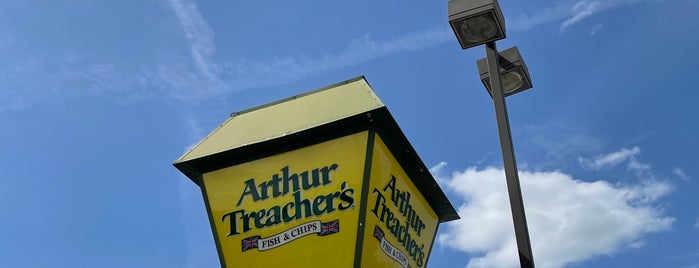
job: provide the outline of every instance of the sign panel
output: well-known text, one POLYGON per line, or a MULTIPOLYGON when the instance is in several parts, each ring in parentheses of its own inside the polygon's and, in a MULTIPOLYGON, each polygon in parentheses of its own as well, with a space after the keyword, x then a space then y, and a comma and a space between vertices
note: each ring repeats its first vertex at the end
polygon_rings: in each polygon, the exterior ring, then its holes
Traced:
POLYGON ((418 268, 425 267, 432 245, 439 221, 437 215, 427 202, 401 167, 378 135, 375 139, 372 159, 371 174, 368 191, 366 219, 366 228, 364 234, 361 267, 373 267, 418 268))
POLYGON ((359 203, 366 152, 368 135, 366 131, 347 136, 203 174, 203 181, 214 227, 223 261, 228 267, 352 267, 357 233, 357 220, 359 216, 359 203))

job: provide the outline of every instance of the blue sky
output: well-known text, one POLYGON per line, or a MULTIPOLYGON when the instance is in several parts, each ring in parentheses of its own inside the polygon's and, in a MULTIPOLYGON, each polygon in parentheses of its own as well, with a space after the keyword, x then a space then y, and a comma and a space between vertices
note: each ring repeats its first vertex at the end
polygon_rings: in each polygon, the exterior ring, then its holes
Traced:
MULTIPOLYGON (((218 260, 199 189, 170 165, 176 158, 234 112, 363 75, 386 104, 420 155, 436 176, 463 220, 442 225, 427 267, 515 267, 516 257, 492 102, 479 81, 475 61, 485 56, 483 47, 462 51, 447 24, 447 1, 384 2, 380 1, 196 1, 192 0, 86 1, 31 1, 7 0, 0 2, 0 137, 0 215, 0 267, 218 267, 218 260)), ((699 2, 695 0, 590 0, 522 1, 502 0, 509 35, 497 47, 518 46, 529 67, 535 88, 507 98, 535 258, 538 267, 699 267, 699 209, 697 205, 699 113, 692 111, 699 94, 691 80, 699 63, 699 2)))

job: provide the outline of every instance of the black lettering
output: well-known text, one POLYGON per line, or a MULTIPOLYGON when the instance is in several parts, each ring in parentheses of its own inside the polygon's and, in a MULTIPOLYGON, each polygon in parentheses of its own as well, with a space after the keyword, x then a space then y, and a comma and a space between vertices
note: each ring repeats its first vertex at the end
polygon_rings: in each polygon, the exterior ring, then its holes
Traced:
POLYGON ((244 214, 244 210, 240 210, 232 212, 223 215, 221 221, 225 222, 227 218, 229 221, 229 225, 230 229, 228 234, 226 235, 229 236, 236 235, 240 233, 238 230, 237 225, 237 220, 236 214, 244 214))
POLYGON ((396 192, 397 192, 394 200, 393 201, 395 206, 399 208, 399 212, 401 213, 404 211, 402 206, 404 202, 404 192, 399 191, 401 190, 396 190, 396 192))
POLYGON ((316 197, 313 202, 313 211, 314 215, 318 216, 323 214, 324 210, 319 207, 324 203, 325 199, 325 196, 321 195, 320 195, 316 197))
POLYGON ((404 216, 411 210, 412 210, 412 206, 409 203, 410 199, 410 195, 411 196, 409 192, 405 191, 403 196, 404 198, 401 205, 403 210, 401 211, 404 216))
POLYGON ((298 191, 294 193, 294 205, 296 209, 295 214, 295 219, 299 219, 307 217, 311 215, 311 205, 309 200, 307 199, 301 199, 301 193, 302 192, 298 191))
POLYGON ((298 176, 297 174, 293 174, 289 175, 289 167, 287 166, 281 169, 283 176, 282 180, 283 182, 283 194, 285 195, 290 192, 289 185, 290 181, 293 185, 292 186, 293 191, 295 192, 300 190, 299 185, 298 176))
POLYGON ((246 195, 251 195, 253 201, 257 201, 260 199, 259 195, 257 191, 257 188, 255 184, 254 178, 252 178, 246 181, 245 182, 245 188, 236 206, 240 206, 243 200, 246 195))
POLYGON ((282 217, 284 222, 289 222, 293 220, 294 218, 295 217, 291 215, 289 209, 294 207, 294 202, 290 202, 285 205, 284 206, 282 210, 282 217))
POLYGON ((322 168, 321 170, 323 179, 323 185, 327 185, 327 184, 331 183, 332 180, 330 174, 333 171, 337 170, 338 166, 337 164, 332 164, 331 166, 322 168))
MULTIPOLYGON (((302 191, 332 183, 331 173, 339 168, 336 164, 310 170, 306 170, 300 173, 293 173, 288 165, 282 168, 279 173, 271 175, 271 179, 257 184, 253 177, 244 182, 244 188, 236 206, 242 205, 245 199, 250 199, 254 202, 285 195, 293 191, 293 200, 283 205, 274 205, 270 207, 251 211, 241 210, 232 211, 222 215, 221 221, 228 225, 229 229, 228 236, 236 235, 247 232, 254 228, 259 229, 270 227, 300 219, 330 213, 336 210, 346 210, 355 206, 354 189, 348 187, 347 182, 342 182, 339 190, 330 193, 318 194, 311 198, 304 198, 302 191)), ((395 225, 396 215, 385 204, 386 198, 379 190, 373 189, 377 196, 377 201, 372 212, 376 215, 380 213, 382 218, 389 213, 391 214, 389 224, 395 225), (381 212, 378 211, 381 204, 381 212)), ((288 234, 297 235, 317 229, 316 225, 304 225, 288 234)), ((262 247, 273 246, 278 242, 274 240, 264 240, 262 247)))
POLYGON ((391 188, 391 199, 395 204, 396 200, 395 193, 396 189, 395 184, 396 186, 396 178, 393 176, 391 176, 391 179, 383 189, 384 193, 387 189, 391 188))
POLYGON ((326 212, 329 213, 333 212, 335 209, 333 202, 334 202, 334 199, 339 197, 340 196, 340 192, 334 192, 336 193, 327 194, 325 197, 326 203, 326 212))
POLYGON ((241 219, 243 223, 243 232, 246 232, 250 230, 251 229, 250 224, 251 215, 252 216, 254 217, 255 212, 251 212, 252 215, 248 214, 243 213, 241 216, 241 219))
POLYGON ((269 186, 271 183, 273 193, 273 197, 277 197, 283 194, 282 193, 280 190, 279 183, 280 185, 281 180, 278 174, 274 174, 268 184, 269 186))
POLYGON ((346 182, 342 182, 341 188, 342 192, 341 192, 339 197, 342 202, 345 202, 339 204, 338 207, 340 210, 344 210, 353 206, 355 201, 353 197, 354 191, 355 190, 351 188, 345 189, 346 185, 346 182))
MULTIPOLYGON (((371 211, 375 216, 379 217, 378 212, 379 206, 380 204, 383 208, 384 207, 385 199, 381 192, 376 189, 374 189, 373 194, 374 192, 377 196, 377 198, 374 207, 371 211)), ((383 220, 383 209, 380 218, 382 222, 383 220)))
POLYGON ((253 212, 250 214, 254 217, 254 221, 255 227, 259 229, 265 227, 265 225, 262 221, 263 218, 266 214, 266 210, 264 209, 262 209, 257 212, 258 213, 253 212))
MULTIPOLYGON (((392 234, 396 237, 398 237, 399 233, 398 235, 400 224, 401 223, 397 220, 399 219, 393 219, 393 221, 391 221, 391 225, 392 224, 390 228, 392 234)), ((391 215, 393 215, 393 213, 389 211, 387 212, 391 215)), ((388 226, 388 220, 387 222, 387 228, 388 226)))
MULTIPOLYGON (((421 248, 420 250, 419 257, 417 261, 416 260, 418 267, 422 267, 424 263, 425 255, 425 254, 422 250, 421 248)), ((424 248, 424 244, 422 247, 424 248)))
POLYGON ((312 185, 309 182, 309 172, 307 171, 305 171, 301 173, 300 172, 299 176, 301 179, 301 189, 302 189, 306 190, 311 188, 312 185))
POLYGON ((277 224, 281 223, 281 215, 280 206, 272 206, 267 212, 267 219, 265 223, 266 226, 273 226, 277 224))
POLYGON ((259 191, 260 196, 260 200, 265 200, 269 197, 268 192, 268 183, 269 182, 265 181, 259 184, 259 188, 260 192, 259 191))
POLYGON ((404 244, 407 239, 405 238, 409 238, 408 233, 405 227, 399 224, 398 231, 398 239, 399 243, 404 244))
MULTIPOLYGON (((385 211, 386 217, 385 221, 388 225, 388 223, 393 221, 395 216, 394 217, 394 213, 388 209, 383 210, 385 211)), ((382 215, 384 215, 384 213, 382 210, 382 215)), ((386 225, 388 226, 386 227, 392 227, 390 226, 386 225)))
POLYGON ((407 247, 408 253, 415 261, 415 259, 417 251, 417 246, 415 242, 415 240, 411 240, 407 247))

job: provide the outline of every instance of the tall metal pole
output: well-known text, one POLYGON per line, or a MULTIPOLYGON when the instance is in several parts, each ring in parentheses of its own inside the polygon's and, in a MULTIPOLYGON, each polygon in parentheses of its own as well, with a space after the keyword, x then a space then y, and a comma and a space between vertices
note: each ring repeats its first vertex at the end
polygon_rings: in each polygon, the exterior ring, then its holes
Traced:
POLYGON ((520 263, 521 268, 534 268, 534 264, 524 207, 518 175, 507 111, 503 90, 501 86, 501 79, 499 63, 499 55, 496 48, 495 41, 486 43, 486 55, 496 116, 503 159, 507 185, 510 204, 513 220, 520 263))

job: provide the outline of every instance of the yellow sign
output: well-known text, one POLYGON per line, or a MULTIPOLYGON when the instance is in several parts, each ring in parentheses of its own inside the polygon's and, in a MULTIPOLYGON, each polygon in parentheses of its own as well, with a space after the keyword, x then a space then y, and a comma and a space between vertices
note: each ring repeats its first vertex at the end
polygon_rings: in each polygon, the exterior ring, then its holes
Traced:
POLYGON ((354 250, 357 233, 357 220, 359 216, 359 200, 362 182, 367 143, 367 131, 333 140, 203 174, 203 181, 223 261, 227 267, 269 267, 308 267, 309 263, 322 264, 326 267, 351 267, 354 260, 354 250))
POLYGON ((234 114, 203 140, 173 164, 201 188, 222 266, 226 268, 239 267, 367 267, 422 268, 426 266, 439 223, 459 218, 457 214, 386 108, 362 76, 322 89, 234 114))
POLYGON ((427 260, 438 225, 438 217, 386 146, 379 136, 375 137, 374 147, 371 168, 371 179, 369 183, 366 219, 366 229, 364 233, 361 267, 393 267, 414 268, 425 267, 427 260))

